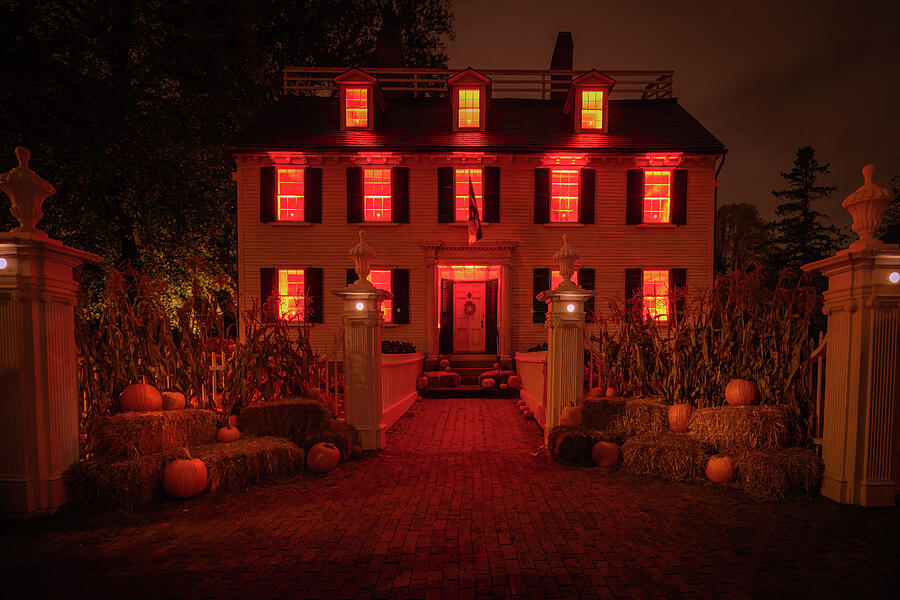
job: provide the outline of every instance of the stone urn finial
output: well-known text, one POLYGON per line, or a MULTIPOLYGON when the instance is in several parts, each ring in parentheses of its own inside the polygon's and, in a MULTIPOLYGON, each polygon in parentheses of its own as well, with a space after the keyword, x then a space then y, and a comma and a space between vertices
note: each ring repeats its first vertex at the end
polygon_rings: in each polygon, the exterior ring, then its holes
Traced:
POLYGON ((560 274, 563 280, 559 287, 564 287, 576 286, 570 279, 574 273, 574 268, 578 255, 568 244, 568 234, 562 234, 563 246, 554 254, 553 258, 559 262, 560 268, 560 274))
POLYGON ((372 260, 376 257, 375 251, 365 242, 365 231, 361 229, 359 232, 359 243, 349 250, 348 252, 353 262, 356 273, 360 281, 365 281, 370 273, 372 260))
POLYGON ((892 192, 873 182, 874 168, 873 164, 866 164, 862 170, 865 183, 842 202, 842 207, 849 212, 853 220, 851 229, 858 234, 859 239, 851 244, 850 250, 858 250, 868 248, 877 248, 885 245, 873 235, 880 225, 882 212, 893 198, 892 192))
POLYGON ((30 169, 28 165, 30 154, 28 149, 20 146, 15 148, 15 154, 19 162, 18 166, 5 173, 0 174, 0 187, 11 199, 11 212, 18 221, 20 225, 12 230, 36 235, 40 237, 46 237, 45 233, 36 227, 37 222, 43 217, 42 206, 45 199, 56 192, 53 186, 30 169))

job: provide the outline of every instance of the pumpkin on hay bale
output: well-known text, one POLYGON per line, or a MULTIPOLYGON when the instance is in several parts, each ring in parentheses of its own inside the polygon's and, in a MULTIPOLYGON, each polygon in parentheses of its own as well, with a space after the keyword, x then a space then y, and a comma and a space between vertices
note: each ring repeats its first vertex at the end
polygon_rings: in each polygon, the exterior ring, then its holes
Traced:
POLYGON ((623 469, 629 472, 663 479, 679 481, 704 479, 708 457, 711 449, 706 445, 683 434, 666 432, 655 434, 646 434, 629 439, 621 446, 621 462, 623 469))
POLYGON ((821 487, 824 470, 824 464, 814 451, 802 448, 788 448, 775 450, 751 450, 738 454, 735 460, 736 478, 747 493, 760 500, 782 500, 793 497, 818 494, 821 487))
MULTIPOLYGON (((276 402, 254 404, 242 408, 240 414, 241 428, 243 433, 250 436, 268 436, 285 438, 302 448, 307 449, 317 442, 323 441, 333 433, 329 425, 333 420, 321 403, 317 400, 298 398, 292 398, 276 402)), ((326 441, 331 441, 330 436, 326 441)))
POLYGON ((799 422, 793 410, 787 406, 728 406, 695 409, 691 417, 687 433, 696 440, 710 444, 718 450, 735 449, 775 449, 787 447, 797 437, 799 422))
POLYGON ((158 411, 145 413, 127 412, 98 418, 93 429, 94 438, 92 448, 97 453, 111 458, 118 457, 132 457, 176 450, 181 447, 192 447, 196 445, 214 443, 216 436, 216 415, 212 411, 200 409, 185 409, 173 411, 158 411))
POLYGON ((553 460, 572 466, 588 466, 592 464, 591 453, 595 444, 595 440, 585 432, 578 429, 561 425, 551 429, 547 439, 547 447, 553 460))
POLYGON ((209 492, 241 489, 267 482, 298 472, 303 469, 305 452, 287 440, 273 437, 257 437, 255 438, 243 438, 231 443, 199 447, 194 451, 194 457, 200 459, 206 464, 209 474, 209 492))
POLYGON ((660 398, 634 398, 626 401, 621 416, 621 427, 625 437, 632 437, 645 434, 661 434, 668 431, 668 405, 664 404, 660 398))

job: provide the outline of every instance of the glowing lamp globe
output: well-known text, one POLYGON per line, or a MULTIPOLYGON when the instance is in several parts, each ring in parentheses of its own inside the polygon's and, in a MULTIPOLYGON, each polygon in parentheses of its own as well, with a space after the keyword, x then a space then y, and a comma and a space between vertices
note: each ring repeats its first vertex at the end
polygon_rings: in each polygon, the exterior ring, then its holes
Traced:
POLYGON ((8 264, 8 262, 6 258, 4 258, 0 257, 0 270, 5 269, 7 268, 8 264))
POLYGON ((570 303, 566 306, 566 310, 569 312, 574 312, 575 310, 575 305, 570 303))
MULTIPOLYGON (((894 272, 890 273, 889 277, 889 281, 896 284, 896 283, 900 282, 900 272, 894 272)), ((2 268, 3 267, 2 263, 0 263, 0 268, 2 268)), ((1 262, 3 259, 0 259, 1 262)))
POLYGON ((361 311, 364 309, 364 303, 362 302, 357 302, 355 305, 356 310, 361 311))

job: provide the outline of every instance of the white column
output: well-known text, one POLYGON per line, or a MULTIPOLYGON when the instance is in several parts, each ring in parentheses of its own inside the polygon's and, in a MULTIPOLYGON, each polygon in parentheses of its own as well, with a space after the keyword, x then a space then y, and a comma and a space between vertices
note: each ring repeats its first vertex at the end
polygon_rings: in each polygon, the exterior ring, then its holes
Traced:
POLYGON ((427 306, 426 311, 427 322, 426 343, 426 353, 433 356, 439 354, 439 345, 437 324, 439 317, 437 311, 437 287, 439 283, 437 275, 437 265, 436 258, 432 256, 430 250, 427 257, 426 272, 426 302, 427 306))
POLYGON ((869 506, 894 506, 896 487, 894 477, 900 397, 900 247, 881 243, 870 235, 878 226, 880 211, 890 198, 886 191, 871 182, 872 170, 867 165, 866 184, 845 200, 843 205, 854 218, 854 229, 861 238, 833 257, 804 266, 804 270, 821 272, 829 279, 823 310, 827 316, 827 343, 823 437, 823 457, 825 468, 822 495, 839 502, 869 506))
POLYGON ((511 326, 512 320, 512 274, 511 261, 504 260, 501 264, 501 287, 500 310, 500 327, 501 331, 500 342, 500 353, 502 358, 512 358, 512 341, 511 336, 512 330, 511 326))

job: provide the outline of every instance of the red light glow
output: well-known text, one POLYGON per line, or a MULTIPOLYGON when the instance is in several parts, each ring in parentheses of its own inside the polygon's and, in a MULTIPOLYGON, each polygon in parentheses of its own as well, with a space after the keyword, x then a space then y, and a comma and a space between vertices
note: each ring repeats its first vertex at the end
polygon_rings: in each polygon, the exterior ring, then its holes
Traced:
POLYGON ((304 169, 278 168, 277 173, 278 182, 277 205, 277 221, 304 221, 304 169))
POLYGON ((668 321, 669 305, 669 271, 665 270, 645 270, 642 274, 642 300, 645 317, 663 322, 668 321))
POLYGON ((368 102, 368 88, 347 88, 345 91, 345 123, 346 127, 359 127, 363 128, 368 126, 368 112, 367 108, 368 102))
POLYGON ((550 222, 578 222, 579 171, 576 169, 552 169, 551 174, 551 193, 550 222))
MULTIPOLYGON (((558 270, 552 270, 551 273, 551 289, 556 289, 563 280, 562 276, 558 270)), ((573 274, 571 279, 573 283, 578 284, 578 271, 576 270, 573 274)))
POLYGON ((387 222, 391 221, 391 169, 387 167, 380 168, 364 168, 364 221, 370 221, 387 222))
POLYGON ((480 90, 476 89, 460 89, 458 92, 458 121, 457 126, 460 128, 476 128, 480 127, 480 90))
MULTIPOLYGON (((374 285, 375 288, 387 291, 392 293, 391 274, 391 270, 371 270, 368 276, 367 280, 374 285)), ((384 323, 392 323, 392 299, 382 301, 381 306, 384 323)))
POLYGON ((671 170, 645 170, 644 177, 643 223, 670 223, 671 187, 671 170))
POLYGON ((601 90, 582 90, 581 115, 581 129, 602 129, 603 125, 603 106, 604 92, 601 90))
POLYGON ((455 220, 458 222, 467 222, 469 213, 469 183, 470 177, 474 190, 479 217, 483 216, 483 189, 482 168, 454 168, 455 176, 455 220))
POLYGON ((305 275, 304 270, 300 270, 278 269, 278 278, 279 314, 282 319, 298 319, 302 320, 305 306, 305 275))

